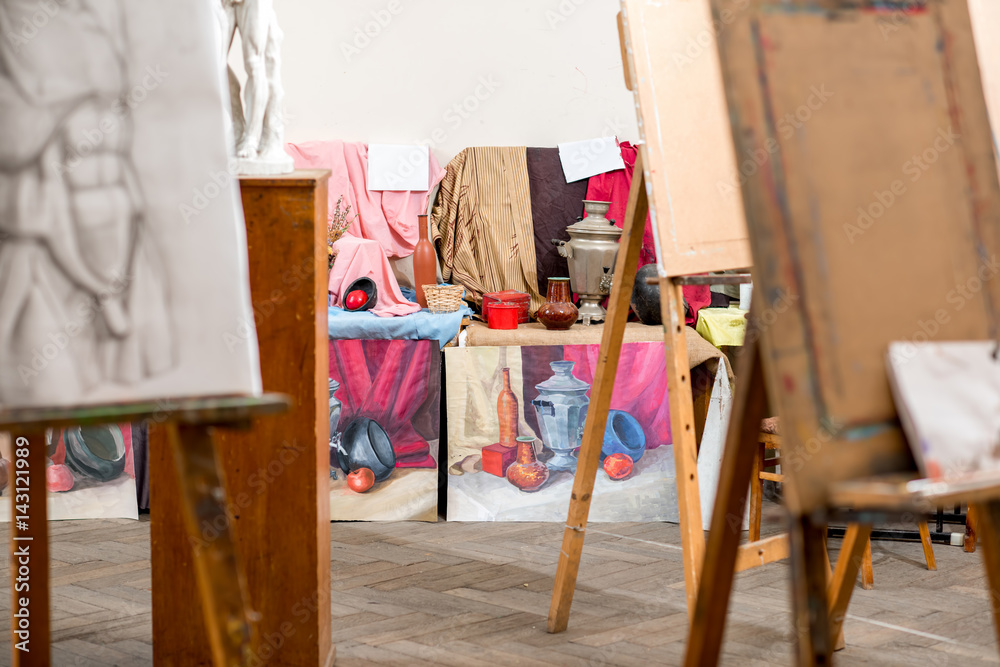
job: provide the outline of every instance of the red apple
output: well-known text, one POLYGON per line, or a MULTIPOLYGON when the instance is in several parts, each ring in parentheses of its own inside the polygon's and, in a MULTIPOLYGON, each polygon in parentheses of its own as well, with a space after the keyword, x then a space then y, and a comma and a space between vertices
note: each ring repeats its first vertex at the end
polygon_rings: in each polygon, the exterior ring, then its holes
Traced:
POLYGON ((48 492, 61 492, 71 490, 74 485, 75 480, 71 471, 66 465, 58 464, 52 464, 46 468, 46 484, 48 492))
POLYGON ((366 303, 368 296, 363 290, 357 289, 350 292, 345 299, 345 307, 349 310, 355 310, 361 307, 366 303))
POLYGON ((347 484, 352 490, 359 493, 363 493, 371 489, 375 482, 375 477, 372 471, 368 468, 360 468, 347 475, 347 484))
POLYGON ((628 477, 632 473, 633 467, 633 460, 629 455, 621 453, 616 453, 606 457, 603 463, 603 468, 610 478, 614 480, 622 480, 628 477))

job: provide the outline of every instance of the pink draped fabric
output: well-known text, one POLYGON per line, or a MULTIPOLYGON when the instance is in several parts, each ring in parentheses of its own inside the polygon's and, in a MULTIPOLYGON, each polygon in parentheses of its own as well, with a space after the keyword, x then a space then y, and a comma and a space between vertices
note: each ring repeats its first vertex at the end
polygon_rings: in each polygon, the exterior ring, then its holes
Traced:
MULTIPOLYGON (((623 345, 611 401, 611 409, 624 411, 632 415, 642 425, 646 438, 646 448, 650 449, 672 443, 665 359, 665 349, 662 343, 631 343, 623 345)), ((600 345, 565 345, 563 349, 564 360, 574 361, 573 376, 592 385, 600 350, 600 345)))
POLYGON ((368 148, 366 143, 335 141, 312 141, 299 144, 286 143, 286 150, 294 159, 295 167, 301 169, 332 169, 328 190, 329 221, 332 217, 338 197, 344 196, 343 206, 352 205, 352 214, 357 213, 358 217, 348 230, 348 234, 379 242, 388 257, 406 257, 413 253, 419 236, 417 215, 426 213, 429 191, 442 180, 446 172, 438 163, 431 152, 430 156, 428 189, 424 191, 371 191, 367 190, 368 148))
MULTIPOLYGON (((588 181, 587 200, 610 201, 611 205, 607 218, 614 220, 618 227, 623 227, 629 192, 631 185, 637 152, 637 148, 627 142, 619 142, 625 169, 613 171, 591 177, 588 181)), ((711 303, 710 288, 706 286, 684 286, 683 290, 684 296, 692 311, 686 318, 686 324, 694 324, 697 320, 697 311, 711 303)), ((652 225, 647 217, 639 263, 640 267, 656 261, 656 257, 652 225)))
POLYGON ((377 242, 352 236, 345 235, 334 244, 336 259, 329 275, 328 290, 332 297, 332 305, 342 308, 345 292, 353 281, 362 277, 370 277, 376 284, 379 300, 370 312, 382 317, 400 316, 414 313, 420 310, 420 306, 407 300, 403 295, 382 248, 377 242))
POLYGON ((343 403, 339 427, 341 431, 357 417, 369 417, 385 429, 397 458, 396 467, 436 467, 428 442, 414 428, 412 419, 427 400, 431 382, 436 381, 438 369, 437 362, 440 356, 436 341, 428 340, 330 340, 330 377, 341 384, 335 396, 343 403))

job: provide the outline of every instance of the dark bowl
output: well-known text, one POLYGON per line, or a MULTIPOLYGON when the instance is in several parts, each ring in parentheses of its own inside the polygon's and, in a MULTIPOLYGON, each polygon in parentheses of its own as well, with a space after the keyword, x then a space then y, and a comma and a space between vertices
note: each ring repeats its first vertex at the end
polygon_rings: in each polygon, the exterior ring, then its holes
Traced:
POLYGON ((370 310, 376 305, 378 298, 376 284, 371 278, 365 277, 355 279, 341 295, 341 303, 345 303, 347 295, 356 290, 362 290, 368 297, 364 304, 357 308, 351 309, 347 309, 345 304, 345 310, 351 310, 351 312, 357 312, 370 310))
POLYGON ((643 324, 650 325, 658 325, 662 324, 660 304, 660 284, 647 285, 645 280, 649 277, 657 277, 656 263, 650 263, 638 269, 631 298, 631 309, 643 324))
POLYGON ((367 468, 372 471, 377 482, 383 481, 390 476, 396 465, 396 457, 387 433, 377 422, 369 418, 360 417, 352 421, 343 432, 340 446, 337 450, 337 458, 339 466, 346 474, 362 468, 367 468))
POLYGON ((119 476, 124 470, 126 462, 126 454, 123 434, 117 425, 92 427, 81 427, 66 429, 64 433, 64 440, 66 452, 66 464, 75 472, 84 476, 101 481, 109 481, 119 476))

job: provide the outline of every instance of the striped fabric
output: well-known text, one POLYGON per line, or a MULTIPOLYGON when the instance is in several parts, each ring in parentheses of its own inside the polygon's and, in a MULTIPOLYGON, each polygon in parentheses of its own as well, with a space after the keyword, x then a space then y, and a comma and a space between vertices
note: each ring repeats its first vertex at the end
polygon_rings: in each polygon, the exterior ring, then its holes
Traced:
POLYGON ((476 147, 463 149, 448 165, 432 215, 433 238, 440 251, 443 279, 464 286, 477 305, 481 307, 483 293, 513 289, 530 294, 530 311, 532 316, 545 301, 539 291, 525 147, 476 147))

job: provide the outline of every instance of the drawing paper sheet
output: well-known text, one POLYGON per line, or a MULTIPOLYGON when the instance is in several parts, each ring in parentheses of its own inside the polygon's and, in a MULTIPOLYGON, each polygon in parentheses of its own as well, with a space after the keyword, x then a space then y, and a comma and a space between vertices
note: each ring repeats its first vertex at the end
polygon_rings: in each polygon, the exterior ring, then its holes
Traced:
POLYGON ((887 359, 890 383, 897 410, 921 472, 930 479, 1000 472, 1000 361, 993 359, 996 341, 972 341, 968 342, 917 343, 897 342, 890 345, 887 359))
POLYGON ((368 191, 428 191, 429 175, 429 148, 425 145, 402 145, 370 144, 368 150, 368 191))
POLYGON ((226 133, 222 67, 215 18, 208 3, 198 0, 153 3, 136 0, 106 0, 100 3, 63 3, 30 38, 15 39, 38 11, 37 3, 4 2, 0 8, 0 130, 0 407, 73 405, 182 396, 260 393, 260 376, 247 268, 245 231, 226 133))
POLYGON ((625 168, 616 137, 603 137, 586 140, 558 144, 559 154, 566 182, 570 183, 604 173, 625 168))

